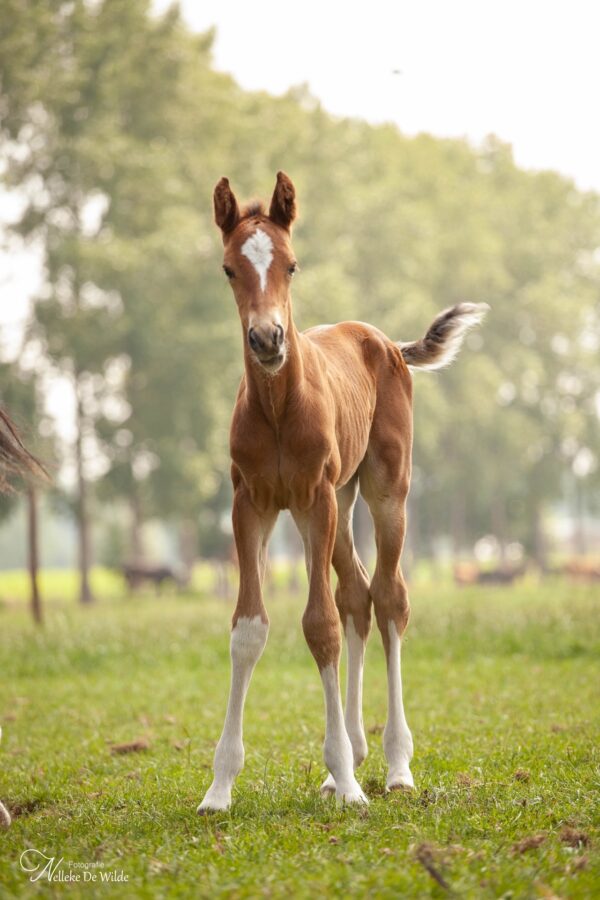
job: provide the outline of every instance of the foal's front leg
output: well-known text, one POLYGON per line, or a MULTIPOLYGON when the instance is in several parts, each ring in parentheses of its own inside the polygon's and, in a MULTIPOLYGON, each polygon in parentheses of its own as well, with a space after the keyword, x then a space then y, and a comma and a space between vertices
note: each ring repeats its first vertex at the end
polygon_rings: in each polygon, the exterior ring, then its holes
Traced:
POLYGON ((326 714, 326 729, 324 745, 324 757, 326 765, 335 783, 336 797, 339 802, 354 803, 368 803, 367 799, 354 776, 353 767, 353 751, 344 720, 339 683, 339 664, 341 649, 340 621, 330 584, 330 569, 336 529, 337 509, 334 488, 326 482, 317 490, 315 500, 309 512, 303 513, 292 510, 304 540, 309 570, 309 597, 302 624, 306 640, 319 668, 324 690, 326 714))
POLYGON ((262 584, 265 569, 267 541, 276 518, 275 510, 262 516, 256 511, 244 486, 240 485, 235 492, 233 508, 233 525, 240 570, 240 581, 237 605, 233 616, 230 649, 232 662, 230 691, 224 727, 215 752, 213 781, 198 809, 199 813, 226 809, 230 806, 232 785, 244 764, 243 727, 243 713, 245 700, 252 673, 266 643, 268 631, 268 616, 262 600, 262 584))

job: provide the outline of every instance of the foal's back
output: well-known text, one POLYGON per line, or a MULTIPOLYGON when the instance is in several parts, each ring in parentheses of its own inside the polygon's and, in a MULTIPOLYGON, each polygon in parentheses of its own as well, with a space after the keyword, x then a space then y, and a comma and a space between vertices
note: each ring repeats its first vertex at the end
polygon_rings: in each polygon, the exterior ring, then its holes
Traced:
POLYGON ((399 347, 377 328, 362 322, 349 321, 334 325, 318 326, 303 333, 310 348, 308 353, 317 357, 321 377, 335 404, 336 432, 342 458, 342 469, 347 456, 348 463, 357 465, 365 454, 374 428, 377 432, 383 427, 395 433, 395 440, 411 441, 412 379, 399 347))
POLYGON ((363 368, 368 378, 376 380, 382 374, 381 370, 392 372, 410 384, 410 374, 399 347, 382 332, 374 326, 358 321, 347 321, 341 323, 315 326, 303 332, 304 337, 323 354, 325 365, 331 376, 339 376, 352 382, 363 375, 363 368))

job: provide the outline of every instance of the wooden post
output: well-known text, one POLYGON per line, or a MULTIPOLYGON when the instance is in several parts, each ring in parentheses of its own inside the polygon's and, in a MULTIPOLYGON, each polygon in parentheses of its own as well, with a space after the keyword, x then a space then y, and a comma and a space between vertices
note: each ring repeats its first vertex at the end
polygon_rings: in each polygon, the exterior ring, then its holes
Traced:
POLYGON ((80 603, 89 605, 94 599, 91 590, 89 576, 91 557, 87 496, 88 486, 85 475, 83 453, 83 431, 85 426, 83 410, 77 373, 75 379, 76 405, 76 422, 77 432, 75 448, 78 492, 77 503, 77 517, 79 548, 80 591, 80 603))
POLYGON ((38 583, 39 561, 38 536, 38 507, 36 489, 30 485, 27 491, 28 511, 28 563, 30 582, 30 606, 32 615, 36 624, 41 625, 43 621, 42 609, 38 583))

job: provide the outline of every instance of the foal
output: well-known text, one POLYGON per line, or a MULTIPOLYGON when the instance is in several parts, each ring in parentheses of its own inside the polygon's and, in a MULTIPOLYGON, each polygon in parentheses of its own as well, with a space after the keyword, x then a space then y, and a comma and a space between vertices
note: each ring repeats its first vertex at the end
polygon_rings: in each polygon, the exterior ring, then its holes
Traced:
POLYGON ((303 538, 309 581, 308 603, 302 621, 305 638, 318 666, 324 690, 326 713, 324 759, 330 774, 322 786, 323 793, 334 793, 340 803, 368 802, 353 773, 368 754, 362 719, 362 673, 372 602, 386 653, 388 681, 388 716, 382 740, 388 765, 387 790, 414 786, 409 766, 414 747, 403 709, 400 663, 401 638, 409 618, 409 602, 399 563, 405 531, 405 504, 410 482, 412 430, 412 384, 408 366, 435 369, 452 361, 468 328, 481 320, 487 306, 463 303, 438 315, 422 341, 396 344, 373 326, 358 322, 318 326, 300 334, 293 323, 290 284, 297 266, 289 236, 296 213, 295 190, 290 178, 280 171, 268 212, 258 203, 241 210, 226 178, 221 179, 214 192, 215 219, 223 234, 224 268, 236 300, 242 326, 245 369, 233 413, 230 443, 234 492, 233 525, 240 569, 239 593, 231 630, 231 687, 224 728, 215 753, 213 782, 198 809, 199 813, 229 808, 233 782, 243 765, 242 718, 249 680, 267 640, 268 618, 262 597, 268 539, 280 510, 289 508, 303 538), (368 505, 375 525, 377 564, 371 583, 353 545, 352 512, 359 487, 368 505), (339 664, 341 648, 340 619, 347 639, 348 667, 345 718, 340 695, 339 664), (330 583, 330 564, 339 577, 334 599, 330 583))

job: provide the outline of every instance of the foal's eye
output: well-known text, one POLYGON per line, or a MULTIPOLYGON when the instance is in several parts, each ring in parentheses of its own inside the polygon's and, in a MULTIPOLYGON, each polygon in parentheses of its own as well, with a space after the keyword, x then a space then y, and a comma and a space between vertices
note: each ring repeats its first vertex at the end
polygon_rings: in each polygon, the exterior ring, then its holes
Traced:
POLYGON ((223 270, 226 274, 227 278, 232 279, 236 276, 233 270, 229 267, 225 265, 223 265, 223 270))
POLYGON ((298 267, 296 261, 288 266, 288 270, 287 270, 289 275, 292 276, 296 273, 298 267))

